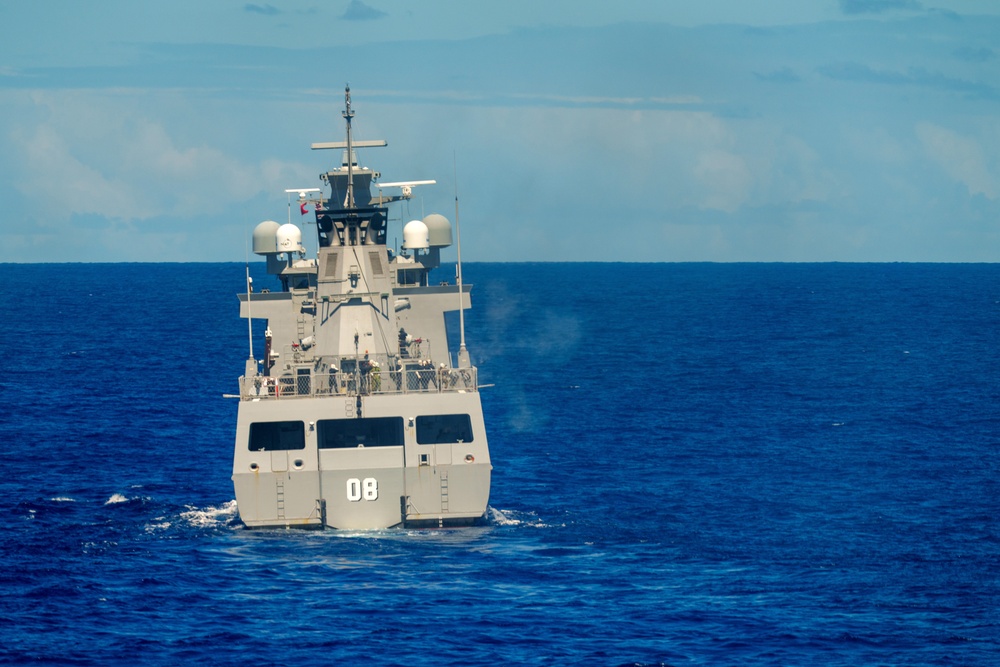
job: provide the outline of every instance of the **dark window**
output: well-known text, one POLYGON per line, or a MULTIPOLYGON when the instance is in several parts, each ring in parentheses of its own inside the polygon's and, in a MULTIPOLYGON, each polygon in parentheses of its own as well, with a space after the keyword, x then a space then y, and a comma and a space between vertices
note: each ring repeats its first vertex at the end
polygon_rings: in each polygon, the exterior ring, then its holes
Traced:
POLYGON ((403 417, 378 417, 374 418, 327 420, 321 420, 317 423, 318 431, 318 444, 320 448, 345 448, 389 446, 403 446, 404 440, 403 417))
POLYGON ((417 440, 418 444, 439 444, 444 443, 473 442, 473 436, 470 416, 466 414, 457 414, 453 415, 441 415, 419 416, 416 419, 417 440))
POLYGON ((251 423, 250 428, 250 435, 248 449, 252 451, 275 451, 305 449, 304 423, 300 421, 288 421, 286 422, 269 422, 251 423))

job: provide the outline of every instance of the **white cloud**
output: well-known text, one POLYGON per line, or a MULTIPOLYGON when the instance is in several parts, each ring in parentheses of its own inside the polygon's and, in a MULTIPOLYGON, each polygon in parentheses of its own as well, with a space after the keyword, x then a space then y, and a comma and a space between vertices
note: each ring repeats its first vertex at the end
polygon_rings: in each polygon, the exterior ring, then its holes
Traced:
POLYGON ((73 153, 69 142, 52 126, 43 125, 35 127, 30 135, 15 135, 14 145, 20 149, 22 170, 14 183, 29 201, 59 201, 59 206, 52 207, 50 216, 40 219, 43 225, 67 218, 73 213, 102 215, 116 218, 143 217, 150 214, 149 206, 137 196, 138 192, 121 179, 109 175, 77 158, 73 153))
POLYGON ((979 140, 971 138, 935 124, 924 122, 916 126, 917 135, 927 152, 945 171, 950 177, 966 186, 970 194, 981 194, 992 200, 1000 197, 1000 171, 995 160, 990 164, 979 140))
POLYGON ((159 119, 139 103, 143 95, 136 93, 133 99, 78 92, 33 94, 29 118, 21 118, 20 129, 11 135, 11 147, 22 159, 15 186, 29 199, 44 193, 58 196, 61 204, 52 212, 55 219, 66 219, 75 214, 96 214, 122 220, 142 220, 161 216, 184 217, 215 213, 264 193, 280 193, 288 182, 299 181, 308 173, 310 182, 316 178, 311 167, 262 156, 250 163, 209 144, 187 144, 167 131, 165 125, 178 119, 159 119))
POLYGON ((783 204, 809 202, 826 202, 843 195, 845 188, 835 170, 828 164, 819 150, 801 138, 776 129, 765 131, 756 124, 748 128, 747 134, 763 144, 747 149, 748 154, 767 158, 753 164, 754 170, 765 183, 763 196, 759 204, 783 204))
POLYGON ((727 151, 713 149, 702 153, 694 170, 695 175, 706 191, 702 204, 704 208, 733 212, 739 209, 746 201, 753 182, 753 176, 742 158, 727 151))

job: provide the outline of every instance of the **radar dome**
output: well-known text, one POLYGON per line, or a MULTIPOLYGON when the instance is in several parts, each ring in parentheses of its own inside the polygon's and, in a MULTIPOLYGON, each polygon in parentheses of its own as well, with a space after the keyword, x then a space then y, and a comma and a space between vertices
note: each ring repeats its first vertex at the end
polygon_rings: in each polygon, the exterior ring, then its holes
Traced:
POLYGON ((452 243, 452 227, 448 219, 440 214, 433 213, 423 218, 422 222, 426 225, 429 231, 429 245, 433 247, 449 247, 452 243))
POLYGON ((302 237, 301 230, 293 224, 289 223, 280 226, 276 232, 276 237, 278 252, 303 252, 301 244, 302 237))
POLYGON ((423 222, 419 220, 412 220, 405 225, 403 229, 403 247, 407 249, 426 249, 430 246, 429 239, 429 233, 428 226, 423 222))
POLYGON ((260 255, 275 254, 280 252, 277 246, 277 241, 276 234, 280 226, 277 222, 269 220, 259 223, 254 229, 252 238, 253 242, 253 252, 260 255))

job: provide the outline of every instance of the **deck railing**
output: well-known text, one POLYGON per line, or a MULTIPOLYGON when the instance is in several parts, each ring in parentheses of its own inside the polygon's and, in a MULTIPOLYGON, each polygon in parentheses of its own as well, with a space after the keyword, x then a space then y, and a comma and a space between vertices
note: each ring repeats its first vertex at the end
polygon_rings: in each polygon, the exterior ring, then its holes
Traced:
POLYGON ((367 373, 304 373, 268 376, 240 377, 240 396, 243 400, 272 399, 344 395, 348 396, 418 393, 463 392, 478 391, 476 367, 458 368, 435 368, 431 366, 405 366, 397 370, 373 369, 367 373))

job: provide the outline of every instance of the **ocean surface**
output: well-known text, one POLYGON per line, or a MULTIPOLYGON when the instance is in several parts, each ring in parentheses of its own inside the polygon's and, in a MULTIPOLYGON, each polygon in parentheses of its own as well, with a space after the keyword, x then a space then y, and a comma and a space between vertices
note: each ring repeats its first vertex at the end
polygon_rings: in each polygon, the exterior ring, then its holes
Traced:
MULTIPOLYGON (((245 268, 240 264, 6 265, 0 265, 0 383, 3 474, 0 478, 0 664, 60 665, 997 665, 1000 653, 1000 265, 878 264, 467 264, 464 275, 474 286, 466 339, 486 387, 482 391, 494 467, 488 524, 468 529, 359 532, 249 531, 239 524, 230 475, 237 402, 222 395, 236 392, 248 345, 247 325, 237 315, 245 268)), ((259 288, 267 284, 262 265, 251 265, 259 288)))

